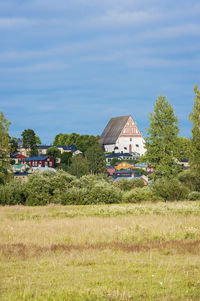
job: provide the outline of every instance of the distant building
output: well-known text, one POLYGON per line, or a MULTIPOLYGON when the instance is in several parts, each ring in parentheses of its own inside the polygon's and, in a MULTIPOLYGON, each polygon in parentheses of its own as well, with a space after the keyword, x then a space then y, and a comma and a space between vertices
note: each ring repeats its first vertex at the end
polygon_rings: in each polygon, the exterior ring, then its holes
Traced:
POLYGON ((122 160, 132 160, 137 159, 135 160, 139 159, 140 155, 139 157, 139 154, 129 153, 120 153, 116 152, 118 153, 113 152, 112 154, 106 154, 106 162, 109 163, 113 160, 111 159, 118 159, 119 161, 122 160))
POLYGON ((135 122, 130 115, 128 116, 123 116, 119 117, 111 118, 103 132, 100 138, 99 142, 106 152, 129 153, 135 153, 141 155, 145 154, 145 141, 142 135, 135 122))
POLYGON ((37 145, 38 154, 41 155, 45 155, 47 154, 47 150, 52 147, 56 147, 60 150, 61 154, 65 152, 71 152, 73 153, 77 151, 77 147, 74 145, 56 145, 58 146, 50 145, 37 145))
POLYGON ((47 167, 45 166, 49 167, 54 168, 54 162, 53 158, 50 158, 52 157, 45 155, 47 156, 36 156, 27 158, 22 160, 22 163, 24 163, 28 164, 32 167, 47 167))

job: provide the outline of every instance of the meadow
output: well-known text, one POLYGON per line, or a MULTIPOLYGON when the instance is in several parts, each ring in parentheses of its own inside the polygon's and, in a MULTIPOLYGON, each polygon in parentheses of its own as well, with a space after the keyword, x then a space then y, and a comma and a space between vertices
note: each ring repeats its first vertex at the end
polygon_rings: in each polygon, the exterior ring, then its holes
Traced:
POLYGON ((16 206, 8 206, 0 207, 0 301, 37 300, 61 301, 68 300, 100 300, 186 300, 200 300, 200 201, 182 201, 180 202, 165 202, 132 204, 77 206, 68 206, 52 205, 40 207, 16 206))

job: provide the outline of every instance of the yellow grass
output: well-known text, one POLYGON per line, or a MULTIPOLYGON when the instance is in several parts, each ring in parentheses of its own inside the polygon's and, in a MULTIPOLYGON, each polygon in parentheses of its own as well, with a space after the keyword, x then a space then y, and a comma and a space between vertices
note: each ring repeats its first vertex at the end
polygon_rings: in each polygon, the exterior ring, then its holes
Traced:
POLYGON ((163 203, 134 205, 70 206, 26 207, 21 206, 9 207, 0 207, 0 300, 156 300, 200 300, 200 223, 199 202, 181 202, 179 203, 163 203))

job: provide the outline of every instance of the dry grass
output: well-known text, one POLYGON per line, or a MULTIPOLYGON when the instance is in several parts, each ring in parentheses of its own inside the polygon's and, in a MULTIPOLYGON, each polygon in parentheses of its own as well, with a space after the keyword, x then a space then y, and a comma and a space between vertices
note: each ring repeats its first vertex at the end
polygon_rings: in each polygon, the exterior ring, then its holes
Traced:
POLYGON ((199 202, 184 202, 182 203, 129 205, 111 206, 85 206, 65 207, 59 206, 37 207, 0 207, 0 262, 1 300, 115 300, 200 300, 200 221, 198 212, 199 202))

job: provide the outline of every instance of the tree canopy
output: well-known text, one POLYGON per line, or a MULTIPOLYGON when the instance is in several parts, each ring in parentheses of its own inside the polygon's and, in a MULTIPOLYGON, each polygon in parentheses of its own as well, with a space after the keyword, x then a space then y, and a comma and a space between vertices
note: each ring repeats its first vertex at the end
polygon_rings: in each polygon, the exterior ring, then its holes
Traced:
POLYGON ((61 157, 61 153, 59 149, 57 147, 53 146, 49 148, 48 147, 47 154, 48 155, 49 155, 53 158, 54 162, 54 166, 56 166, 57 161, 58 160, 56 159, 61 157))
POLYGON ((193 124, 192 131, 191 148, 189 162, 190 160, 190 165, 192 169, 193 170, 199 174, 200 170, 200 92, 197 85, 194 87, 194 91, 196 95, 194 101, 194 105, 191 113, 189 117, 190 117, 190 120, 193 124))
POLYGON ((10 122, 5 118, 3 112, 0 112, 0 184, 4 184, 8 181, 10 180, 12 173, 12 169, 10 163, 10 155, 11 147, 9 141, 10 143, 9 130, 10 122))
POLYGON ((174 113, 173 109, 170 103, 166 100, 165 96, 159 96, 154 107, 154 112, 149 115, 150 124, 148 130, 147 128, 146 147, 147 151, 145 155, 145 160, 150 163, 154 166, 154 178, 165 177, 169 177, 177 172, 177 168, 174 162, 174 156, 177 146, 177 136, 179 131, 178 124, 178 120, 174 113))
POLYGON ((34 130, 30 129, 25 129, 22 133, 21 135, 23 139, 23 146, 28 149, 30 150, 30 156, 34 156, 38 154, 36 143, 37 139, 36 141, 36 136, 34 130))
POLYGON ((106 164, 105 155, 99 144, 100 143, 95 143, 95 144, 87 149, 86 153, 86 157, 88 162, 88 166, 91 173, 94 174, 104 173, 106 170, 106 164))
POLYGON ((67 134, 63 134, 61 133, 57 135, 56 136, 53 142, 53 145, 75 145, 81 152, 85 153, 89 147, 90 147, 99 141, 99 136, 87 135, 82 135, 75 133, 67 134))

